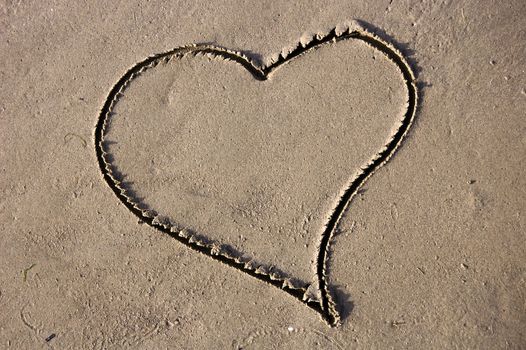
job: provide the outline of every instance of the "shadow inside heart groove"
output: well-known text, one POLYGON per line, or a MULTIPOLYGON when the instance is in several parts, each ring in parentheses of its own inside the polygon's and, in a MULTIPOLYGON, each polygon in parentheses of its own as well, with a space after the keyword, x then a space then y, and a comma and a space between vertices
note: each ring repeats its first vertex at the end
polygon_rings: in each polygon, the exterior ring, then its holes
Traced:
POLYGON ((103 107, 95 131, 95 145, 100 168, 108 185, 128 209, 149 225, 170 235, 191 248, 284 290, 318 312, 333 326, 339 323, 339 314, 332 290, 328 284, 327 257, 331 239, 343 214, 354 196, 369 176, 392 156, 412 124, 417 99, 413 73, 401 54, 390 45, 355 24, 303 42, 267 66, 258 66, 239 53, 208 45, 191 45, 153 56, 131 68, 114 86, 103 107), (272 264, 277 261, 286 268, 286 273, 272 264))

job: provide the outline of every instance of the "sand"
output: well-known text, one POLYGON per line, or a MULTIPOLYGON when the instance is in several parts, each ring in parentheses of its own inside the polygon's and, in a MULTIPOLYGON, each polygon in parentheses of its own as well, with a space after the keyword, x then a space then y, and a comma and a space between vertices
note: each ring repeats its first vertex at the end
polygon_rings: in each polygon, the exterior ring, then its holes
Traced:
POLYGON ((1 7, 0 165, 2 244, 0 248, 0 348, 26 349, 43 348, 243 349, 456 348, 518 349, 526 347, 525 201, 526 183, 524 174, 526 89, 525 67, 526 5, 519 1, 498 4, 468 0, 457 2, 376 1, 369 5, 342 1, 291 3, 263 2, 82 2, 4 3, 1 7))

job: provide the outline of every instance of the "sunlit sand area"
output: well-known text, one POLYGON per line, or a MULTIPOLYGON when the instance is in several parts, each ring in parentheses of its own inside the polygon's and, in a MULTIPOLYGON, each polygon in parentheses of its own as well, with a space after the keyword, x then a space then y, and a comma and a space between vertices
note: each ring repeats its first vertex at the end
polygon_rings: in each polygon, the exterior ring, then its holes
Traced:
POLYGON ((486 1, 306 1, 302 2, 152 1, 105 2, 7 1, 0 5, 0 48, 2 87, 0 91, 0 221, 3 237, 0 247, 0 349, 521 349, 526 347, 525 203, 526 17, 526 3, 517 0, 496 4, 486 1))

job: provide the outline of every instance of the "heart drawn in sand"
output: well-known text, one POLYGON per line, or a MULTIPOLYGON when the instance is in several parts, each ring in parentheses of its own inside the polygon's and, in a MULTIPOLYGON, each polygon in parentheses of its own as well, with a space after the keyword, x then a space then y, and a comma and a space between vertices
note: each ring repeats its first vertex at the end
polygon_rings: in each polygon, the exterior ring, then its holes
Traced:
POLYGON ((328 33, 302 40, 295 46, 283 52, 267 65, 257 64, 240 53, 209 45, 190 45, 152 56, 129 69, 112 89, 102 109, 95 131, 95 147, 100 168, 107 183, 124 205, 145 223, 171 236, 191 248, 281 289, 320 313, 332 326, 339 323, 339 315, 328 279, 327 262, 331 239, 354 196, 367 179, 394 154, 411 125, 415 114, 417 97, 413 73, 403 57, 394 47, 358 26, 354 24, 336 28, 328 33))

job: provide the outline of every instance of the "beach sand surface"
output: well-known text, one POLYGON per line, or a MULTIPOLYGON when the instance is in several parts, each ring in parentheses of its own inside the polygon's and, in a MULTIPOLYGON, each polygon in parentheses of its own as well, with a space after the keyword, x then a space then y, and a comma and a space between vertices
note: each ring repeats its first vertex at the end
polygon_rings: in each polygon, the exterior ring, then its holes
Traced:
MULTIPOLYGON (((522 1, 300 1, 292 3, 269 1, 43 1, 34 2, 4 1, 0 2, 0 193, 0 349, 386 349, 521 349, 526 347, 526 175, 526 3, 522 1), (396 48, 414 72, 418 96, 416 117, 391 160, 374 171, 343 212, 328 246, 325 282, 342 321, 333 328, 314 310, 281 289, 194 250, 138 217, 115 194, 100 170, 94 132, 110 92, 129 69, 151 56, 190 44, 211 45, 235 51, 256 67, 268 67, 300 41, 306 43, 350 22, 396 48)), ((229 250, 241 262, 257 262, 267 276, 276 270, 291 287, 308 286, 312 299, 320 298, 318 260, 321 235, 347 185, 390 140, 408 109, 407 80, 390 58, 364 42, 351 38, 322 45, 288 61, 260 81, 237 59, 186 53, 147 69, 131 81, 113 105, 105 136, 105 148, 117 181, 125 185, 131 202, 155 212, 165 225, 197 234, 195 242, 229 250)))

